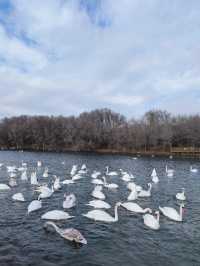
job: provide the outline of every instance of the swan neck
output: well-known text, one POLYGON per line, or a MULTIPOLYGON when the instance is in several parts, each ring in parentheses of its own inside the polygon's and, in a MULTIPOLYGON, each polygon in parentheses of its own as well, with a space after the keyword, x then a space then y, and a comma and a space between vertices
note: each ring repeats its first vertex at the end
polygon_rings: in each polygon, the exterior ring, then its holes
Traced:
POLYGON ((157 220, 159 224, 160 217, 160 213, 158 211, 157 216, 157 220))
POLYGON ((183 206, 181 204, 180 209, 180 215, 182 221, 183 215, 183 206))
POLYGON ((106 166, 106 174, 108 174, 108 166, 106 166))
POLYGON ((148 191, 151 192, 152 186, 150 184, 148 191))
POLYGON ((102 177, 104 181, 104 185, 108 184, 107 183, 107 181, 104 175, 103 177, 102 177))
POLYGON ((115 209, 115 214, 114 221, 118 221, 118 209, 119 205, 116 204, 115 209))
POLYGON ((56 224, 52 222, 48 222, 48 225, 51 225, 56 231, 56 232, 60 233, 60 230, 56 224))

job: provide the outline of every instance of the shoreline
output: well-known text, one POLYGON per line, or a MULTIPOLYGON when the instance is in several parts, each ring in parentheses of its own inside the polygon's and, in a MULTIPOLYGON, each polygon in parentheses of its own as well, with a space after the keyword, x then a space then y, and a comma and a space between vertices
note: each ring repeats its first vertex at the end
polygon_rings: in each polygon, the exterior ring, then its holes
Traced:
POLYGON ((187 151, 183 150, 175 151, 169 152, 171 151, 152 151, 154 150, 148 151, 135 151, 125 150, 121 151, 112 149, 102 149, 88 150, 68 149, 64 150, 54 149, 45 150, 41 149, 35 149, 27 148, 23 149, 11 148, 1 148, 0 151, 8 151, 29 152, 36 152, 63 153, 94 153, 104 155, 121 155, 138 157, 142 156, 149 157, 159 156, 163 157, 186 158, 191 158, 200 159, 200 151, 196 152, 197 151, 187 151))

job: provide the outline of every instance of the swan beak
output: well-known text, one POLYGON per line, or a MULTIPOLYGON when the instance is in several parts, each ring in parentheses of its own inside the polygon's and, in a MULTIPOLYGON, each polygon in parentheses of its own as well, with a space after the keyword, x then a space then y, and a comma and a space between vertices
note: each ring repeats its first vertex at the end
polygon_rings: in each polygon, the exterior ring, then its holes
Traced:
POLYGON ((83 244, 87 244, 87 240, 84 238, 82 239, 81 240, 80 238, 79 243, 83 244))

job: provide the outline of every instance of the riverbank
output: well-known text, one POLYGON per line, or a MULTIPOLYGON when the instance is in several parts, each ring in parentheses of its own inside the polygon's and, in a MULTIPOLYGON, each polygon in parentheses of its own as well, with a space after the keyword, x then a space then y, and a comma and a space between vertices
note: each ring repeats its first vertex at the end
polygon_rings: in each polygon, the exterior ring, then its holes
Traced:
POLYGON ((155 150, 150 150, 146 151, 142 150, 135 151, 137 150, 128 150, 102 149, 87 150, 77 149, 37 149, 27 148, 23 149, 11 148, 7 148, 3 147, 5 148, 1 148, 1 151, 17 151, 24 152, 22 151, 37 152, 49 152, 68 153, 70 152, 75 153, 79 153, 79 152, 83 153, 87 152, 92 153, 104 154, 117 155, 127 155, 137 157, 144 156, 151 157, 160 156, 165 157, 169 157, 174 158, 172 157, 191 158, 199 158, 200 160, 200 149, 196 148, 196 149, 190 147, 184 148, 179 148, 175 147, 170 150, 171 151, 155 150))

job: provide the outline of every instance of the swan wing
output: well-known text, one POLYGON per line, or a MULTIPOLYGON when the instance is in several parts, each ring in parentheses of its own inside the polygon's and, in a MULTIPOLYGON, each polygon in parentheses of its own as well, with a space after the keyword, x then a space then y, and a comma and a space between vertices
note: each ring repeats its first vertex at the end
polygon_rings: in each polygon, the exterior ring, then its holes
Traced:
POLYGON ((92 219, 96 221, 101 221, 112 222, 114 220, 112 216, 109 215, 109 214, 102 210, 94 210, 90 211, 86 214, 84 214, 82 215, 88 218, 92 219))

